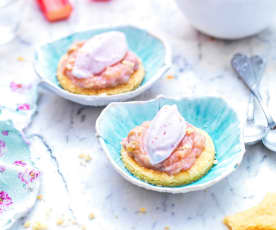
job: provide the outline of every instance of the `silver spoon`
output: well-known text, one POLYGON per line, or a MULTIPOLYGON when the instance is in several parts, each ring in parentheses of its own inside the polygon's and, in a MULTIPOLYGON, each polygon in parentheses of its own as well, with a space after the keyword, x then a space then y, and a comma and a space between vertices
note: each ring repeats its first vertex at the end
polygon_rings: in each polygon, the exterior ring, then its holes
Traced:
MULTIPOLYGON (((267 126, 261 125, 257 125, 255 122, 255 100, 254 96, 250 93, 248 108, 247 117, 247 121, 244 130, 244 139, 246 144, 248 145, 252 145, 262 140, 266 133, 266 130, 267 126)), ((256 55, 251 57, 250 58, 256 77, 256 89, 258 89, 263 75, 264 69, 265 64, 263 60, 260 56, 256 55)))
POLYGON ((248 88, 255 97, 260 105, 264 113, 267 120, 268 128, 266 131, 266 135, 263 138, 263 144, 268 148, 273 151, 276 151, 276 131, 274 131, 276 128, 276 124, 270 113, 268 108, 264 102, 262 97, 260 93, 257 88, 257 78, 252 64, 250 60, 247 56, 240 54, 235 54, 231 62, 233 67, 237 72, 238 73, 240 78, 248 88))

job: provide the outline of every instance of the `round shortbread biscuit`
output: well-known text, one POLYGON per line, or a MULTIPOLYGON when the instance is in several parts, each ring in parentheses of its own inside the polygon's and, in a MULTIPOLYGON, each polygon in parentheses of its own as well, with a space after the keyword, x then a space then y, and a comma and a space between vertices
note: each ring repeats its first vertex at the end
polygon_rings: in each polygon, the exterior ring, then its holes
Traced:
POLYGON ((155 185, 164 186, 169 186, 169 187, 182 185, 191 183, 199 179, 203 176, 210 170, 214 163, 215 155, 215 148, 212 140, 210 136, 206 132, 202 130, 197 128, 200 133, 205 136, 206 140, 206 145, 204 150, 196 160, 193 166, 189 169, 185 171, 180 172, 174 175, 170 175, 165 172, 155 170, 146 168, 137 164, 135 160, 129 156, 125 149, 122 146, 121 153, 121 157, 124 164, 127 169, 134 175, 142 180, 155 185))
POLYGON ((132 74, 129 80, 126 84, 122 84, 112 88, 100 89, 81 88, 73 84, 71 80, 66 76, 63 74, 62 69, 62 63, 66 61, 67 55, 64 55, 59 62, 57 72, 57 78, 62 88, 70 92, 75 94, 90 95, 102 95, 100 94, 108 95, 112 95, 124 93, 131 91, 137 88, 142 82, 144 78, 145 72, 142 64, 140 60, 139 62, 139 67, 137 71, 132 74))

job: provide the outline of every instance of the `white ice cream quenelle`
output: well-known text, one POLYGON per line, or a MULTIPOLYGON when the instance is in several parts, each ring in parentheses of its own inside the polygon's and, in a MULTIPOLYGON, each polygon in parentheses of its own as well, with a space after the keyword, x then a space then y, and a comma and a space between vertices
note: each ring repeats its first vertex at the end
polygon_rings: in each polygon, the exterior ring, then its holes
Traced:
POLYGON ((143 142, 144 144, 143 148, 146 153, 148 153, 151 164, 155 165, 163 161, 169 157, 179 144, 184 137, 186 133, 186 123, 184 119, 179 112, 176 105, 164 105, 151 122, 149 127, 144 136, 143 142))
POLYGON ((102 72, 105 68, 121 61, 125 56, 128 50, 127 41, 125 35, 121 32, 116 31, 107 32, 102 34, 97 35, 86 41, 78 53, 75 62, 72 72, 75 77, 80 78, 88 78, 95 74, 102 72))

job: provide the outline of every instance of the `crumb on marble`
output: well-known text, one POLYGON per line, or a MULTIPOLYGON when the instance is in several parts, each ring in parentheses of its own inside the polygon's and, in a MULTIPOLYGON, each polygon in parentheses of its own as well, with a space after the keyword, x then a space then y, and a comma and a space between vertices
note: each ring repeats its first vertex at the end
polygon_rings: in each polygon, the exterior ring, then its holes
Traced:
POLYGON ((58 218, 56 222, 56 225, 60 226, 64 224, 64 219, 62 218, 58 218))
POLYGON ((164 229, 165 230, 170 230, 170 227, 169 226, 165 226, 164 229))
POLYGON ((43 198, 43 196, 41 194, 37 196, 37 200, 42 200, 43 198))
POLYGON ((83 161, 87 162, 91 161, 92 158, 91 157, 89 154, 85 154, 83 153, 79 155, 79 158, 85 160, 83 161))
POLYGON ((93 220, 95 217, 94 213, 90 213, 88 217, 89 217, 90 220, 93 220))
POLYGON ((77 225, 78 224, 77 221, 73 220, 72 219, 72 223, 71 221, 72 225, 77 225))
POLYGON ((171 75, 168 75, 166 78, 169 80, 175 79, 175 76, 171 75))
POLYGON ((21 62, 25 60, 25 58, 21 56, 18 56, 17 59, 17 61, 21 61, 21 62))
POLYGON ((29 228, 31 226, 31 222, 30 221, 26 221, 23 226, 25 227, 23 228, 29 228))
POLYGON ((146 208, 140 208, 139 211, 141 213, 146 213, 147 212, 146 208))
POLYGON ((46 225, 38 221, 34 223, 32 227, 32 230, 47 230, 48 228, 46 225))

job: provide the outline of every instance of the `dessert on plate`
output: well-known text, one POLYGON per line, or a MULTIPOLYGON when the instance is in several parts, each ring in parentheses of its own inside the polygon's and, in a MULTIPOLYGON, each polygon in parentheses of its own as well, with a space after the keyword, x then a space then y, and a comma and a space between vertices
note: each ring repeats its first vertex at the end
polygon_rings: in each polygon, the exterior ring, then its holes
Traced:
POLYGON ((93 37, 87 40, 73 43, 64 56, 59 61, 57 72, 57 77, 60 84, 64 89, 72 93, 88 95, 98 95, 102 94, 111 95, 123 93, 136 89, 142 83, 145 73, 142 63, 135 53, 129 50, 126 38, 122 32, 116 31, 112 31, 93 36, 93 37))
POLYGON ((179 112, 176 105, 166 105, 161 108, 152 121, 146 121, 140 125, 131 130, 126 138, 122 140, 121 156, 125 166, 129 171, 137 177, 149 183, 161 186, 176 186, 190 183, 199 179, 207 173, 214 164, 215 154, 215 150, 213 142, 211 138, 204 130, 197 128, 185 121, 179 112))

